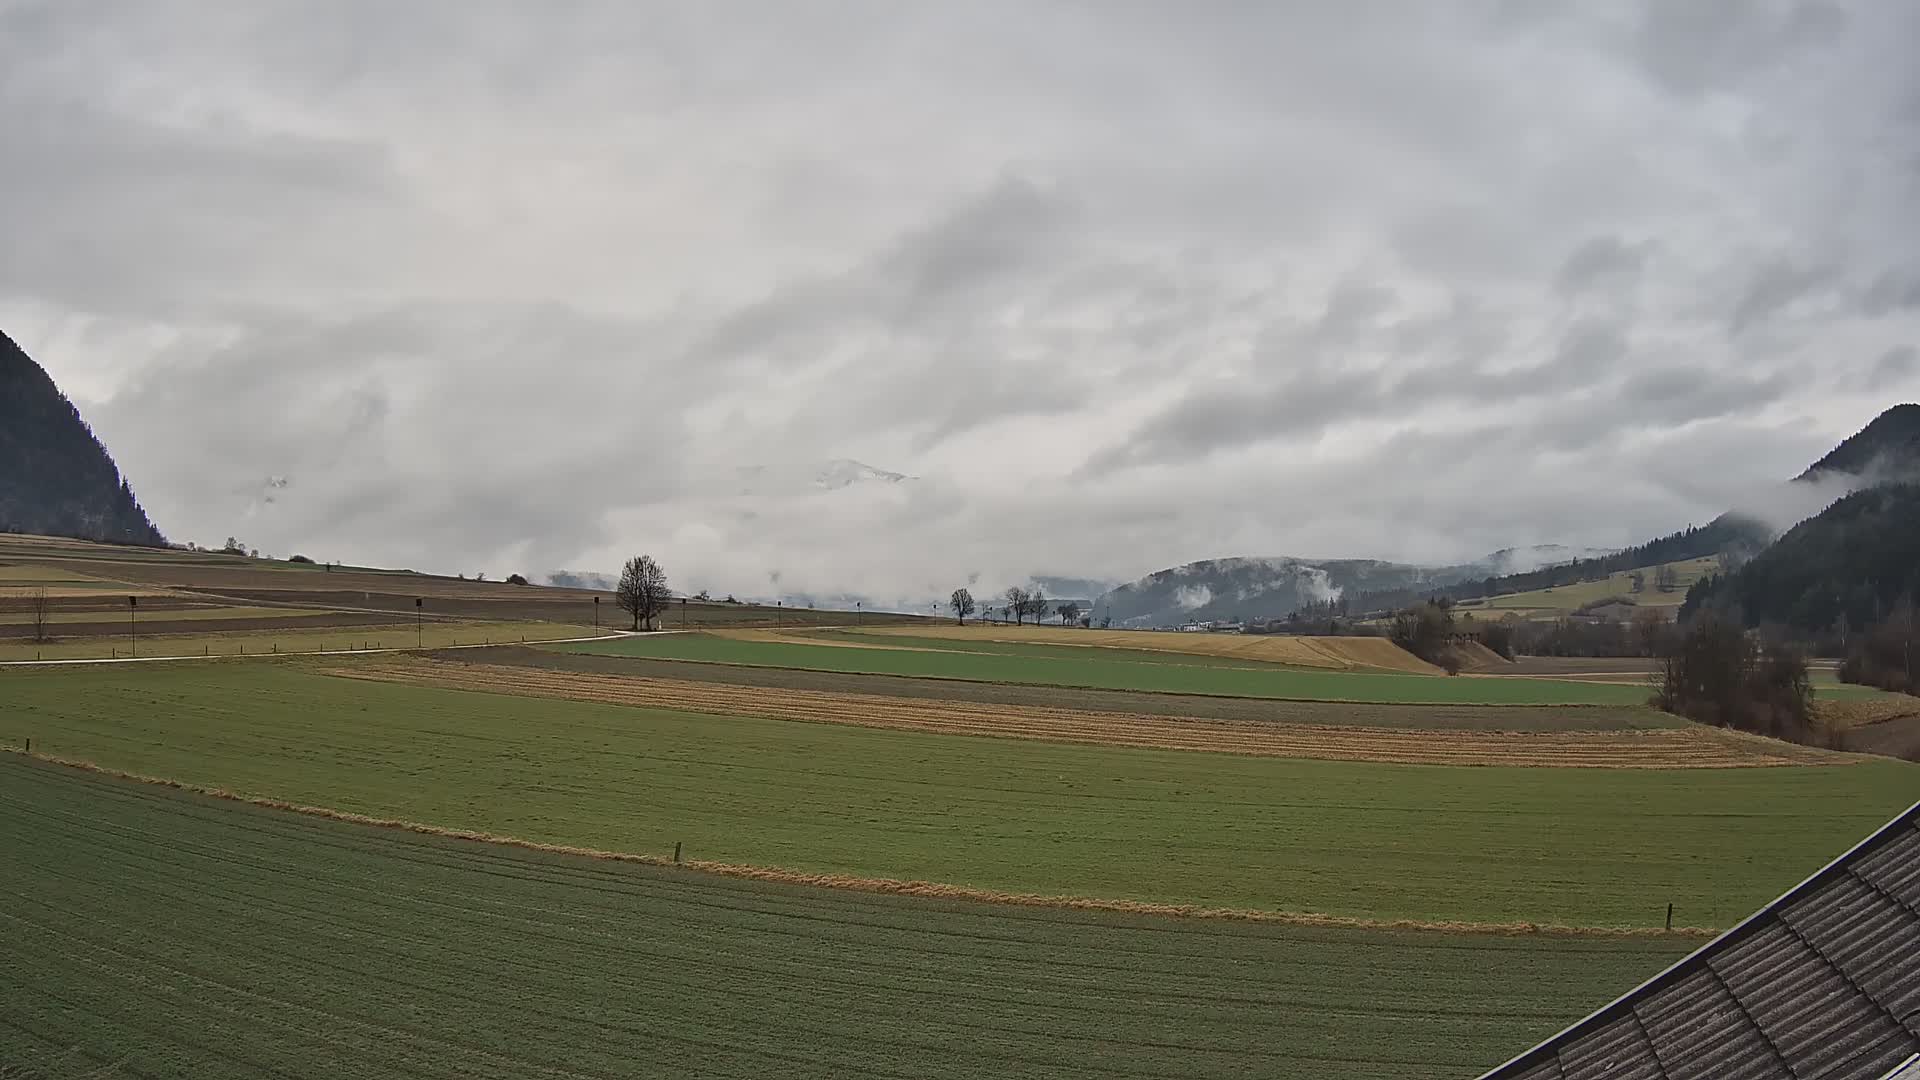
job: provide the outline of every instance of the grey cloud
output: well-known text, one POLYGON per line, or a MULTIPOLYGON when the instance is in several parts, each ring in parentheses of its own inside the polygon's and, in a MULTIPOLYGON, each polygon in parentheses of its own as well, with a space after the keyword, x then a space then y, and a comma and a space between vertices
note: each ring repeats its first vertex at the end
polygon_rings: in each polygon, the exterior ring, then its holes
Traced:
POLYGON ((1820 1, 1780 3, 1775 0, 1738 0, 1710 5, 1643 0, 1636 46, 1648 72, 1666 88, 1683 93, 1699 93, 1734 84, 1756 71, 1776 65, 1802 51, 1818 49, 1833 42, 1847 28, 1847 13, 1838 6, 1820 1))
POLYGON ((1315 338, 1329 342, 1341 342, 1349 340, 1361 329, 1372 325, 1384 314, 1393 309, 1397 296, 1393 289, 1381 284, 1349 280, 1340 282, 1329 294, 1324 310, 1314 329, 1315 338))
POLYGON ((385 150, 366 140, 287 133, 258 133, 239 127, 185 127, 144 122, 103 105, 34 93, 30 78, 13 71, 0 86, 0 129, 7 131, 7 175, 0 182, 0 229, 9 239, 0 250, 0 290, 123 314, 177 316, 241 265, 249 265, 252 288, 325 276, 368 256, 380 240, 378 225, 398 212, 399 180, 385 150))
POLYGON ((1562 396, 1606 379, 1626 345, 1614 327, 1582 323, 1569 330, 1557 362, 1536 362, 1517 368, 1487 368, 1471 348, 1425 366, 1374 372, 1314 369, 1269 384, 1251 381, 1201 389, 1161 412, 1123 439, 1096 452, 1084 466, 1083 475, 1097 475, 1132 466, 1179 464, 1216 453, 1276 441, 1297 443, 1317 438, 1334 425, 1355 420, 1391 420, 1417 414, 1426 407, 1495 401, 1507 408, 1545 396, 1562 396))
POLYGON ((878 273, 901 289, 905 303, 940 305, 989 287, 1047 258, 1049 248, 1064 241, 1071 224, 1073 205, 1057 192, 1046 192, 1022 177, 1008 175, 980 196, 932 225, 906 238, 877 266, 878 273))
POLYGON ((1868 316, 1878 317, 1901 311, 1920 309, 1920 271, 1903 272, 1894 270, 1887 270, 1876 276, 1865 289, 1860 297, 1861 309, 1868 316))
POLYGON ((1622 360, 1627 351, 1627 340, 1617 327, 1603 322, 1583 321, 1570 327, 1559 343, 1556 353, 1556 366, 1597 373, 1609 371, 1622 360))
POLYGON ((1618 237, 1602 236, 1586 241, 1569 253, 1556 275, 1556 284, 1562 292, 1577 293, 1596 286, 1630 281, 1639 275, 1648 259, 1645 246, 1630 243, 1618 237))
POLYGON ((681 438, 670 412, 647 415, 643 424, 622 423, 618 413, 576 404, 568 379, 530 360, 543 355, 567 355, 576 374, 617 372, 627 338, 645 327, 608 328, 580 315, 548 307, 517 311, 421 308, 320 321, 269 320, 207 355, 169 355, 86 413, 120 456, 150 509, 163 520, 201 522, 203 542, 236 533, 269 551, 306 550, 315 557, 377 537, 391 559, 428 567, 458 551, 469 560, 525 548, 557 563, 580 544, 601 538, 605 493, 638 503, 675 492, 677 476, 671 449, 681 438), (420 384, 411 365, 451 346, 464 354, 463 379, 420 384), (537 440, 512 427, 515 414, 546 401, 583 422, 540 431, 537 440), (269 510, 253 499, 268 475, 289 479, 269 510))
POLYGON ((1621 385, 1621 396, 1632 408, 1626 417, 1628 424, 1657 424, 1680 425, 1732 415, 1745 415, 1784 397, 1792 387, 1792 380, 1782 374, 1758 375, 1711 374, 1692 366, 1652 370, 1629 378, 1621 385))
POLYGON ((1377 389, 1378 379, 1366 374, 1335 373, 1297 378, 1263 390, 1232 386, 1205 389, 1190 395, 1125 438, 1124 442, 1100 451, 1089 460, 1084 471, 1092 476, 1129 465, 1166 465, 1195 460, 1222 449, 1280 439, 1305 439, 1316 435, 1355 400, 1377 389))
POLYGON ((1889 384, 1912 378, 1920 374, 1920 351, 1912 345, 1903 345, 1889 349, 1878 358, 1866 382, 1866 389, 1884 389, 1889 384))
POLYGON ((609 569, 638 546, 662 556, 679 582, 744 593, 777 572, 783 587, 940 596, 969 573, 986 589, 1038 572, 1123 578, 1206 553, 1461 558, 1517 542, 1627 543, 1718 511, 1741 485, 1804 467, 1803 451, 1846 435, 1857 405, 1912 375, 1913 78, 1901 52, 1917 20, 1911 5, 1859 0, 1843 12, 1782 0, 1712 6, 1452 3, 1050 7, 568 5, 534 19, 513 3, 394 5, 290 1, 218 21, 189 7, 1 2, 0 320, 69 387, 173 534, 448 570, 609 569), (705 479, 744 465, 857 458, 922 480, 796 498, 728 499, 705 479))
POLYGON ((1772 318, 1835 281, 1837 274, 1832 268, 1804 265, 1785 260, 1775 260, 1761 265, 1749 277, 1740 296, 1728 316, 1729 331, 1738 334, 1751 328, 1763 320, 1772 318))

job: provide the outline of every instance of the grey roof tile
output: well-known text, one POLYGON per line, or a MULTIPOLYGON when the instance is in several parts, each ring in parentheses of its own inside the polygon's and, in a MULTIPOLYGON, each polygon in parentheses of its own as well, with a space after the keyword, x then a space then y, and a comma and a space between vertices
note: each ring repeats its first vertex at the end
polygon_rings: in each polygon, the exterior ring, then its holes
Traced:
POLYGON ((1486 1080, 1881 1080, 1920 1050, 1920 803, 1772 904, 1659 975, 1565 1031, 1482 1077, 1486 1080))

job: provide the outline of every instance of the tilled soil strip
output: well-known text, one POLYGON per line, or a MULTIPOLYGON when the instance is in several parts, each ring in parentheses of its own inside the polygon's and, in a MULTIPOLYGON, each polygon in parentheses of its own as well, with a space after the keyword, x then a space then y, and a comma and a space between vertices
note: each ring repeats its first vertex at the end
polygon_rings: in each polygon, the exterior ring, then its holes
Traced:
POLYGON ((695 712, 905 730, 1117 746, 1383 763, 1608 768, 1718 768, 1850 762, 1851 757, 1698 727, 1633 731, 1524 733, 1413 730, 1225 721, 1046 708, 983 707, 972 703, 732 686, 724 684, 606 675, 585 675, 440 660, 403 659, 322 669, 339 676, 378 681, 423 683, 450 688, 695 712))

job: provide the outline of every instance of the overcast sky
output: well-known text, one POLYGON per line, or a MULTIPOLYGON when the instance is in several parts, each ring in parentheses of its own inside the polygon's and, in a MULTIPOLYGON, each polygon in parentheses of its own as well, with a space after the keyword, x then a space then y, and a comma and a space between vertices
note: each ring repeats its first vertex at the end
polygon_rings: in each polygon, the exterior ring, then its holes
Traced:
POLYGON ((1707 518, 1804 466, 1888 405, 1920 396, 1919 4, 1687 2, 836 3, 0 2, 0 322, 77 401, 169 537, 453 573, 613 569, 626 553, 654 552, 677 586, 748 593, 848 590, 902 598, 1041 573, 1126 578, 1195 558, 1236 554, 1453 560, 1516 544, 1624 545, 1707 518), (850 458, 919 478, 810 494, 813 468, 850 458), (733 469, 763 463, 793 483, 742 497, 733 469))

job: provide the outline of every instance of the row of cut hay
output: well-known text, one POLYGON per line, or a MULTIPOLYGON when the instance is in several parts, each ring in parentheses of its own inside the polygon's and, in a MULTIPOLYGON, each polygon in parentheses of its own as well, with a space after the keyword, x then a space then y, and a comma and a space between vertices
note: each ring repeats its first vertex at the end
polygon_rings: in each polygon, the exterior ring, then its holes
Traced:
POLYGON ((1587 732, 1446 731, 1237 721, 798 690, 407 658, 322 670, 349 677, 640 707, 903 730, 1113 746, 1378 763, 1600 768, 1721 768, 1843 762, 1853 759, 1771 740, 1730 739, 1703 727, 1587 732))
POLYGON ((249 805, 367 827, 393 829, 434 837, 516 848, 566 856, 661 867, 674 866, 691 871, 773 883, 948 900, 1173 918, 1202 918, 1349 930, 1604 938, 1712 937, 1718 932, 1710 928, 1581 927, 1523 922, 1503 923, 1454 921, 1380 920, 1315 913, 1209 907, 1087 897, 1010 893, 948 883, 811 872, 699 860, 676 862, 669 856, 614 851, 540 842, 511 836, 451 828, 296 803, 103 767, 93 762, 36 754, 28 755, 9 748, 8 752, 44 763, 249 805))
POLYGON ((1833 698, 1816 701, 1814 710, 1818 718, 1826 724, 1849 728, 1878 724, 1920 715, 1920 697, 1903 695, 1888 695, 1883 697, 1833 698))
POLYGON ((873 633, 918 637, 1139 650, 1246 660, 1287 666, 1331 670, 1369 669, 1433 675, 1441 671, 1381 637, 1321 637, 1079 629, 1067 627, 944 624, 927 626, 898 626, 874 628, 873 633))

